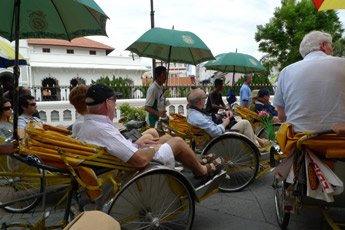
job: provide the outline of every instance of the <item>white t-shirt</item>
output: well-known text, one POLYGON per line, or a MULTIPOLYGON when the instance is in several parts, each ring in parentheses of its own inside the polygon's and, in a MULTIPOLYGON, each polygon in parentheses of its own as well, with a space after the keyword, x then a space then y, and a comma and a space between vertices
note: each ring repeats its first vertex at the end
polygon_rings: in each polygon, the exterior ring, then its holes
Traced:
POLYGON ((77 135, 77 134, 79 131, 83 122, 84 122, 84 116, 78 113, 77 116, 77 118, 72 126, 72 133, 71 137, 75 138, 77 135))
POLYGON ((314 51, 307 55, 303 60, 290 65, 285 68, 281 71, 274 99, 274 104, 285 107, 285 113, 287 118, 287 122, 292 124, 295 132, 329 130, 335 123, 341 123, 345 122, 345 59, 327 55, 320 51, 314 51))
MULTIPOLYGON (((164 102, 163 87, 161 86, 155 81, 149 88, 147 92, 145 106, 153 107, 154 104, 157 99, 157 107, 158 111, 162 111, 164 106, 164 102)), ((146 121, 148 125, 150 125, 149 118, 149 114, 150 113, 146 112, 146 121)))

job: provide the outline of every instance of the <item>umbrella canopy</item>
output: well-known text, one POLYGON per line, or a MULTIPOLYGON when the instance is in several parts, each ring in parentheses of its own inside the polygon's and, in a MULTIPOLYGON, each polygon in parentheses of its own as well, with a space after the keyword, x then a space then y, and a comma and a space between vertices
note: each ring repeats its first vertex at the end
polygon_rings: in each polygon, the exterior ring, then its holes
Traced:
POLYGON ((170 29, 156 28, 152 28, 145 33, 137 40, 126 49, 142 57, 147 57, 161 60, 168 63, 173 62, 191 64, 196 65, 202 62, 214 59, 214 57, 208 47, 204 43, 198 36, 191 32, 185 31, 181 31, 170 29))
POLYGON ((313 0, 313 1, 315 5, 317 10, 320 11, 334 9, 345 9, 345 1, 343 0, 313 0))
POLYGON ((9 0, 4 1, 0 1, 0 36, 1 36, 11 41, 15 40, 16 9, 20 11, 18 16, 19 20, 19 39, 32 38, 52 38, 68 40, 72 40, 73 38, 92 35, 106 35, 105 27, 107 18, 108 18, 99 6, 92 0, 9 0))
MULTIPOLYGON (((15 49, 8 43, 6 41, 0 40, 0 68, 6 68, 14 66, 15 62, 15 49)), ((19 54, 19 65, 27 65, 27 63, 23 56, 19 54)))
POLYGON ((259 61, 252 56, 247 54, 228 52, 230 53, 226 53, 220 54, 216 56, 216 60, 213 60, 208 62, 204 65, 206 69, 210 70, 214 70, 224 72, 231 72, 236 73, 234 72, 243 73, 258 73, 266 71, 266 70, 259 61))
POLYGON ((18 104, 18 96, 19 66, 19 39, 32 38, 52 38, 68 40, 78 37, 93 35, 106 35, 105 26, 108 18, 99 6, 92 0, 8 0, 4 1, 0 1, 0 36, 1 36, 11 41, 15 40, 15 54, 14 77, 14 97, 13 101, 14 111, 14 127, 13 138, 17 140, 18 104))

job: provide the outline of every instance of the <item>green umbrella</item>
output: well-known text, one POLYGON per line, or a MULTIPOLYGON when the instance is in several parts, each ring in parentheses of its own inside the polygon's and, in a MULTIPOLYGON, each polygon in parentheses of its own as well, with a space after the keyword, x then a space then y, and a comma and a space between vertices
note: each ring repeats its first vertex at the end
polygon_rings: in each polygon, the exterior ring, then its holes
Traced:
POLYGON ((15 55, 14 78, 14 83, 15 89, 13 102, 15 115, 14 116, 14 138, 17 138, 18 89, 19 71, 19 39, 32 38, 51 38, 69 40, 78 37, 93 35, 106 35, 105 29, 106 21, 108 18, 98 5, 92 0, 2 0, 0 3, 0 36, 4 37, 11 41, 15 40, 15 55))
POLYGON ((202 62, 214 59, 214 57, 208 47, 204 43, 198 36, 191 32, 185 31, 180 31, 172 29, 152 28, 142 35, 142 36, 126 49, 142 57, 147 57, 157 59, 164 61, 168 63, 172 62, 183 63, 189 64, 196 65, 202 62))
POLYGON ((247 54, 228 52, 230 53, 226 53, 220 54, 216 56, 216 60, 210 61, 205 64, 205 68, 209 70, 214 70, 224 72, 231 72, 246 73, 244 74, 251 73, 258 73, 266 71, 266 70, 258 60, 252 56, 247 54))

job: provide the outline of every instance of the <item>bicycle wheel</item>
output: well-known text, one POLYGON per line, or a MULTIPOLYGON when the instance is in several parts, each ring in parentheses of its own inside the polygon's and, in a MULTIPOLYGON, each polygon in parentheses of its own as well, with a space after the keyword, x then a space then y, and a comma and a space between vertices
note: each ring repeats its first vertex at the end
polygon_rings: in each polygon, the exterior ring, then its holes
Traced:
POLYGON ((194 199, 185 184, 177 177, 172 173, 168 171, 154 171, 139 176, 128 183, 119 193, 115 198, 110 206, 108 213, 117 220, 118 220, 121 225, 121 229, 125 230, 134 229, 191 229, 193 224, 195 207, 194 199))
MULTIPOLYGON (((260 128, 258 132, 257 130, 257 137, 261 138, 262 139, 268 139, 267 134, 264 127, 261 128, 261 130, 260 128)), ((276 133, 279 129, 281 125, 280 123, 274 123, 273 126, 274 124, 274 129, 276 133)))
MULTIPOLYGON (((43 191, 43 183, 42 178, 38 178, 21 176, 11 176, 10 173, 19 173, 23 174, 28 173, 41 174, 41 170, 35 167, 30 166, 26 164, 8 156, 0 156, 0 172, 8 174, 9 175, 0 175, 0 202, 4 203, 31 196, 35 195, 43 191)), ((15 213, 26 212, 36 207, 42 198, 43 197, 36 197, 31 199, 23 201, 19 201, 11 205, 3 207, 6 211, 15 213)))
POLYGON ((202 154, 206 155, 210 153, 214 153, 218 156, 223 157, 224 161, 224 166, 227 173, 226 178, 220 183, 219 189, 223 191, 230 192, 238 191, 246 187, 252 182, 256 175, 258 171, 259 162, 258 158, 259 152, 258 148, 246 137, 240 134, 236 133, 226 133, 211 141, 211 142, 204 150, 202 154))
POLYGON ((287 186, 286 185, 284 182, 285 181, 278 181, 276 178, 275 181, 274 185, 275 193, 275 205, 277 220, 279 225, 281 229, 286 229, 288 225, 290 217, 290 212, 285 210, 284 202, 285 198, 285 191, 287 186))

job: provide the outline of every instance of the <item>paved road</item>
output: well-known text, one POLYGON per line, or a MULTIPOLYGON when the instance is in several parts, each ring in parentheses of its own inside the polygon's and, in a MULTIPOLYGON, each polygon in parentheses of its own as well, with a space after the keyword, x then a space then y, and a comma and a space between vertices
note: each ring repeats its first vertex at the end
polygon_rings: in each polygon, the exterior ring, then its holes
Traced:
MULTIPOLYGON (((271 186, 272 179, 271 174, 267 173, 257 180, 247 188, 240 192, 236 193, 218 193, 208 198, 196 206, 196 212, 193 229, 198 230, 223 229, 274 230, 279 229, 276 220, 274 204, 273 188, 271 186)), ((300 215, 292 215, 288 229, 299 230, 323 230, 330 229, 327 223, 318 210, 312 210, 302 209, 300 215)), ((41 214, 38 209, 33 212, 24 214, 10 214, 0 211, 0 223, 24 220, 31 223, 39 218, 41 214)), ((64 211, 59 208, 47 219, 47 224, 58 223, 64 211)), ((345 220, 345 209, 332 209, 330 213, 336 221, 345 220)))

